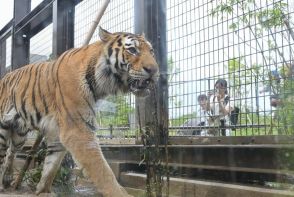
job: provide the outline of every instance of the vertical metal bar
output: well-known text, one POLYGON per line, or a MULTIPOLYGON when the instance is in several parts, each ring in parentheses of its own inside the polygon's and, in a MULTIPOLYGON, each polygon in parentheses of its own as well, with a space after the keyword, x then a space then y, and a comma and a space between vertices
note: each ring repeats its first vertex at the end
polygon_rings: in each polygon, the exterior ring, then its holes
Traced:
POLYGON ((14 0, 14 20, 16 24, 26 15, 30 12, 31 8, 31 0, 14 0))
POLYGON ((110 135, 111 140, 113 137, 113 125, 111 124, 109 125, 110 135))
MULTIPOLYGON (((168 136, 168 97, 167 74, 167 62, 166 31, 166 0, 151 0, 147 1, 143 0, 136 0, 134 5, 135 9, 135 33, 144 33, 146 38, 150 41, 154 49, 156 58, 160 68, 160 77, 156 87, 152 90, 150 95, 144 99, 140 98, 136 98, 136 105, 139 116, 139 123, 141 123, 140 128, 145 128, 147 138, 143 135, 142 141, 146 149, 147 159, 145 160, 146 166, 146 172, 147 176, 146 180, 147 190, 147 196, 151 195, 151 180, 152 174, 156 174, 155 181, 155 190, 156 196, 162 196, 162 172, 158 167, 163 157, 159 150, 159 144, 167 144, 168 136), (154 149, 149 145, 155 145, 154 149)), ((168 151, 165 145, 165 152, 166 168, 168 161, 168 151)), ((167 190, 167 197, 168 195, 168 188, 167 190)))
POLYGON ((137 107, 139 107, 140 121, 143 127, 150 124, 153 125, 158 125, 159 131, 160 141, 163 142, 166 132, 168 128, 168 95, 167 72, 167 58, 166 35, 166 1, 164 0, 159 1, 155 0, 146 1, 142 0, 136 0, 134 5, 135 9, 135 33, 139 34, 144 33, 147 40, 151 42, 155 51, 155 55, 160 68, 160 77, 155 92, 151 93, 149 97, 143 98, 136 98, 137 107), (157 101, 157 108, 155 108, 154 101, 157 101), (154 119, 155 111, 157 115, 157 120, 154 119))
POLYGON ((0 40, 0 78, 2 78, 3 77, 5 73, 6 59, 6 39, 2 39, 4 40, 0 40))
POLYGON ((55 58, 62 54, 65 51, 73 47, 74 45, 74 15, 75 5, 73 1, 69 1, 55 0, 53 3, 53 54, 53 58, 55 58))
MULTIPOLYGON (((29 39, 26 34, 27 33, 21 31, 15 34, 13 29, 12 40, 12 45, 11 49, 12 51, 11 60, 12 68, 13 70, 18 68, 24 65, 29 63, 29 45, 30 47, 29 39)), ((14 23, 13 27, 25 16, 30 12, 31 4, 31 0, 14 0, 14 23)))

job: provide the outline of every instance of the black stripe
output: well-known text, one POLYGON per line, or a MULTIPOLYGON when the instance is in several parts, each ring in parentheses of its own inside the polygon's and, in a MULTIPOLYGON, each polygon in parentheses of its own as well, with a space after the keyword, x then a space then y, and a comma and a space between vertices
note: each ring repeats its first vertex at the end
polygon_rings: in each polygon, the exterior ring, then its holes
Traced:
POLYGON ((122 55, 122 62, 125 63, 125 57, 123 51, 124 53, 124 49, 123 48, 122 55))
POLYGON ((112 55, 113 51, 112 47, 109 47, 108 50, 108 57, 110 57, 112 55))
POLYGON ((74 119, 71 114, 70 114, 68 109, 65 103, 63 94, 62 93, 61 86, 59 80, 59 69, 61 64, 60 64, 65 57, 66 55, 64 52, 63 56, 60 56, 62 57, 58 59, 58 62, 61 62, 57 65, 56 74, 56 80, 57 88, 58 88, 61 99, 62 104, 69 118, 73 123, 75 122, 74 119))
POLYGON ((4 90, 4 86, 2 80, 0 80, 0 86, 1 90, 0 88, 1 92, 0 90, 1 94, 0 95, 2 95, 4 90))
POLYGON ((14 84, 11 88, 13 91, 14 89, 19 83, 19 82, 22 78, 24 71, 24 69, 18 72, 18 76, 14 84))
POLYGON ((27 119, 27 115, 25 107, 25 99, 26 101, 25 96, 27 89, 28 91, 28 86, 31 80, 31 76, 32 68, 33 68, 31 65, 30 69, 27 69, 26 72, 27 74, 27 70, 29 70, 28 79, 28 80, 26 84, 24 87, 20 97, 21 101, 21 109, 24 114, 25 118, 26 119, 27 119))
POLYGON ((25 141, 23 138, 21 142, 17 142, 17 143, 13 141, 12 142, 14 147, 18 149, 22 147, 25 143, 25 141))
POLYGON ((34 121, 34 119, 32 115, 30 115, 30 121, 32 126, 35 127, 36 125, 34 121))
POLYGON ((53 63, 51 71, 52 75, 53 73, 56 74, 51 76, 56 78, 53 79, 54 86, 55 85, 57 84, 58 72, 60 66, 63 61, 67 56, 68 55, 68 51, 65 52, 54 62, 53 63))
POLYGON ((115 48, 116 53, 115 56, 116 61, 115 62, 115 68, 118 70, 120 70, 119 65, 118 55, 120 50, 118 49, 120 48, 115 48))
POLYGON ((106 64, 109 65, 111 64, 109 59, 106 59, 106 64))
MULTIPOLYGON (((58 72, 59 68, 63 61, 67 56, 68 55, 68 51, 65 52, 54 62, 53 63, 50 70, 51 70, 51 75, 53 79, 52 81, 54 84, 53 83, 54 87, 57 85, 58 78, 57 80, 58 76, 58 72)), ((50 85, 49 82, 48 84, 49 80, 47 80, 47 86, 50 90, 50 85)))
POLYGON ((86 98, 84 98, 88 106, 92 112, 95 117, 96 115, 95 111, 93 107, 90 103, 86 98))
POLYGON ((123 68, 126 68, 125 70, 127 71, 127 66, 129 64, 123 63, 125 64, 121 64, 122 69, 123 68))
POLYGON ((6 142, 6 139, 4 135, 0 133, 0 138, 3 139, 4 142, 6 142))
POLYGON ((108 53, 108 57, 110 57, 112 55, 113 51, 113 46, 115 42, 115 40, 113 41, 109 44, 108 53))
MULTIPOLYGON (((38 92, 40 100, 41 100, 44 106, 44 97, 42 97, 40 88, 41 72, 43 70, 42 67, 43 69, 42 65, 44 64, 40 64, 38 67, 36 79, 37 78, 36 82, 37 86, 37 87, 38 88, 34 87, 34 90, 37 89, 35 92, 38 92)), ((37 121, 37 123, 38 125, 41 119, 41 113, 35 105, 34 108, 35 106, 35 110, 37 121)), ((45 103, 45 107, 46 109, 46 105, 45 103)))
POLYGON ((16 100, 16 96, 15 91, 12 96, 12 98, 13 104, 18 115, 23 119, 24 119, 24 118, 20 112, 19 111, 17 107, 16 100))
POLYGON ((14 80, 16 76, 17 72, 12 74, 9 76, 9 87, 11 87, 11 85, 14 80))
POLYGON ((80 52, 81 50, 85 50, 89 47, 88 46, 81 48, 77 48, 69 50, 69 51, 71 54, 71 56, 75 55, 75 54, 80 52))
POLYGON ((98 128, 94 127, 96 126, 94 125, 88 121, 84 119, 84 117, 78 112, 79 115, 81 119, 86 125, 89 129, 90 127, 90 130, 94 131, 98 128))
POLYGON ((108 78, 113 74, 110 68, 108 67, 106 67, 106 68, 102 70, 103 74, 104 75, 108 78))
MULTIPOLYGON (((53 78, 53 67, 55 62, 52 62, 47 66, 46 71, 47 79, 49 78, 53 78)), ((50 80, 46 80, 47 92, 51 92, 51 90, 49 82, 50 80)), ((53 82, 55 81, 54 79, 53 82)))
POLYGON ((28 129, 26 130, 16 130, 18 131, 17 134, 17 135, 21 137, 25 137, 29 131, 28 129), (24 132, 21 132, 22 131, 24 132))
POLYGON ((13 119, 13 121, 18 121, 16 120, 20 118, 20 115, 18 114, 16 114, 13 119))
POLYGON ((120 75, 116 73, 113 73, 113 75, 117 83, 122 84, 123 84, 123 83, 122 79, 120 75))
MULTIPOLYGON (((35 91, 36 87, 36 84, 40 74, 40 65, 37 65, 36 68, 36 75, 33 83, 32 92, 32 104, 34 112, 40 116, 39 112, 36 105, 36 97, 35 99, 36 95, 34 94, 38 91, 35 91)), ((34 125, 36 126, 39 122, 40 118, 38 119, 37 117, 36 120, 34 118, 34 125)))
MULTIPOLYGON (((41 84, 40 86, 41 82, 41 76, 42 76, 40 73, 38 80, 38 90, 39 96, 41 100, 45 110, 45 115, 49 114, 48 113, 48 106, 46 100, 46 99, 42 93, 41 90, 41 84)), ((38 123, 40 121, 39 119, 38 123)), ((42 70, 44 69, 39 69, 42 70)), ((48 66, 47 64, 46 66, 48 66)), ((47 77, 49 77, 48 75, 47 77)))
POLYGON ((122 46, 122 39, 120 37, 117 41, 119 47, 122 46))
POLYGON ((4 108, 7 102, 7 98, 4 98, 2 101, 0 108, 1 110, 1 114, 3 114, 4 110, 4 108))
POLYGON ((88 67, 86 71, 86 76, 85 76, 87 83, 88 86, 90 90, 91 91, 95 101, 97 100, 97 98, 95 92, 96 85, 95 72, 95 67, 92 65, 88 65, 88 67))

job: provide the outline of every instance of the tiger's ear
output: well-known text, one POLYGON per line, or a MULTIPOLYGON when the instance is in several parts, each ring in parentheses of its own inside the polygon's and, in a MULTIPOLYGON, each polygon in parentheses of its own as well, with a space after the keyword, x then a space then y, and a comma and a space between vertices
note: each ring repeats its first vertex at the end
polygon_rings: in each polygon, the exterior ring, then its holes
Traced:
POLYGON ((100 26, 99 27, 99 36, 102 41, 106 42, 110 40, 113 34, 112 34, 104 29, 100 26))

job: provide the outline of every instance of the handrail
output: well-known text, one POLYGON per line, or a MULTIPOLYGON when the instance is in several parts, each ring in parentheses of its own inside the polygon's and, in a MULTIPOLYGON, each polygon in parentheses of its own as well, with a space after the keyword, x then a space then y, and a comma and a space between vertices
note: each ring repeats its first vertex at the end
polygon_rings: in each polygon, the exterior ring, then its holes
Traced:
MULTIPOLYGON (((231 125, 222 127, 218 126, 172 126, 167 129, 171 129, 178 130, 182 129, 184 130, 207 129, 224 129, 222 128, 229 129, 233 129, 250 128, 257 128, 268 127, 271 125, 261 124, 247 124, 243 125, 231 125)), ((99 131, 106 130, 104 131, 111 130, 128 130, 131 128, 127 126, 121 127, 116 127, 110 126, 108 127, 104 127, 98 128, 99 131)))

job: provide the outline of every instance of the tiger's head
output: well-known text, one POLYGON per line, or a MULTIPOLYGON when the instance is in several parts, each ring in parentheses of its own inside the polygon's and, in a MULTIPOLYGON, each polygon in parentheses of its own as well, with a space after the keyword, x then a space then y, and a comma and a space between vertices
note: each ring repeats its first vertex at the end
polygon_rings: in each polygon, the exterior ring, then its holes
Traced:
POLYGON ((157 80, 159 75, 158 70, 159 70, 158 65, 155 59, 154 55, 154 51, 150 43, 146 40, 144 36, 121 32, 117 33, 111 33, 105 30, 100 27, 99 32, 100 39, 104 42, 104 50, 105 60, 109 67, 110 66, 111 71, 118 80, 120 84, 123 84, 123 88, 133 93, 138 96, 145 96, 157 80))

